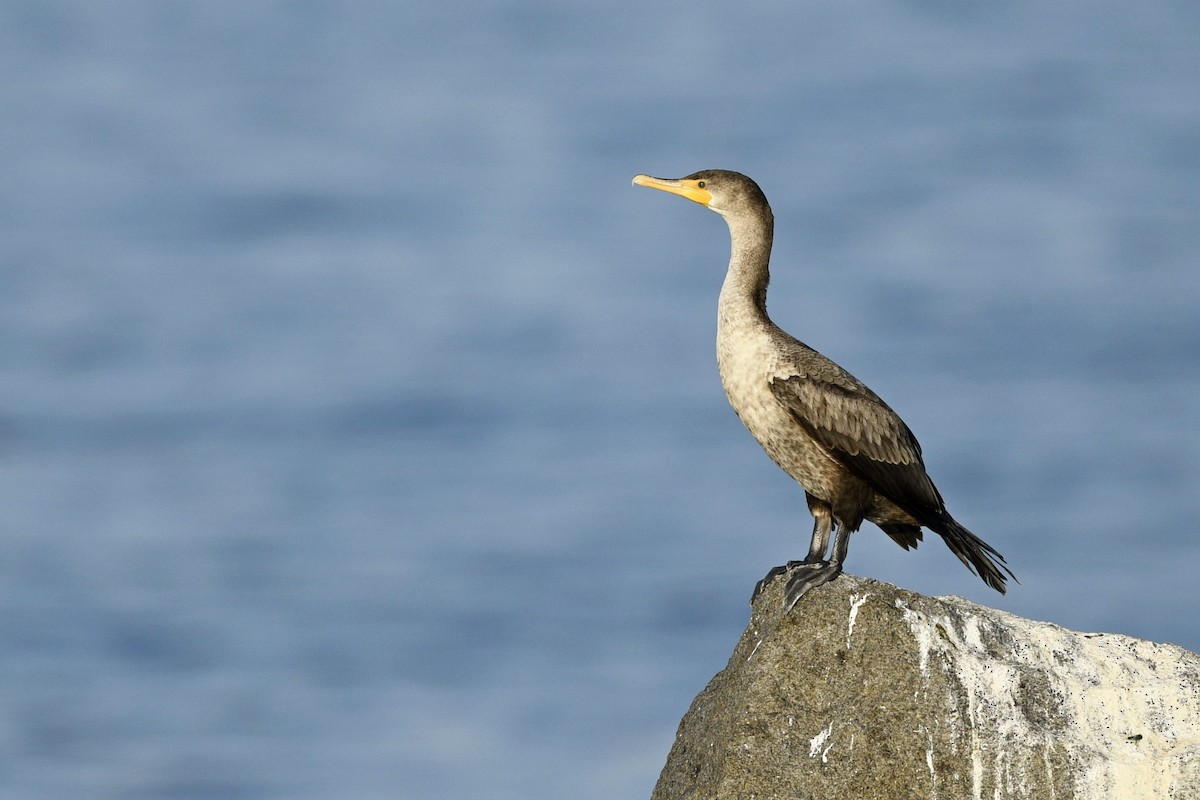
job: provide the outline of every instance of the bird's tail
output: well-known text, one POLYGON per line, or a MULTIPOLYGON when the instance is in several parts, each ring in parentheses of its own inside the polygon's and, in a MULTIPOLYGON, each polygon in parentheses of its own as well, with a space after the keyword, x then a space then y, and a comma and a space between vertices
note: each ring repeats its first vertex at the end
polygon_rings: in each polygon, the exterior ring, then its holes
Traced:
POLYGON ((943 537, 949 548, 972 573, 977 574, 987 585, 1003 594, 1006 592, 1006 582, 1009 577, 1018 582, 1015 575, 1007 565, 1004 557, 987 543, 964 527, 946 513, 943 519, 934 525, 926 525, 943 537))

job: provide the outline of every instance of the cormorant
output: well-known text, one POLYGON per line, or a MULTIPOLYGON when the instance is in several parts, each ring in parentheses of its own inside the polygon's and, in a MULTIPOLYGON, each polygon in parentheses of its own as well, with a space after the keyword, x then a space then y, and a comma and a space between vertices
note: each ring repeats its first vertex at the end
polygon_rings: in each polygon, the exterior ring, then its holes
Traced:
POLYGON ((676 180, 637 175, 632 183, 680 195, 723 216, 731 234, 731 258, 718 301, 717 358, 721 380, 732 408, 774 462, 804 487, 814 525, 808 557, 774 569, 756 586, 755 595, 773 577, 789 571, 785 605, 792 607, 806 591, 836 578, 841 573, 850 537, 865 519, 873 522, 904 549, 915 548, 922 539, 922 526, 939 534, 953 553, 989 586, 1004 594, 1007 576, 1016 579, 1000 553, 953 519, 924 467, 920 445, 904 421, 869 388, 843 368, 780 329, 767 315, 766 300, 774 224, 772 211, 760 187, 748 177, 734 171, 706 170, 676 180), (832 552, 825 557, 835 530, 832 552))

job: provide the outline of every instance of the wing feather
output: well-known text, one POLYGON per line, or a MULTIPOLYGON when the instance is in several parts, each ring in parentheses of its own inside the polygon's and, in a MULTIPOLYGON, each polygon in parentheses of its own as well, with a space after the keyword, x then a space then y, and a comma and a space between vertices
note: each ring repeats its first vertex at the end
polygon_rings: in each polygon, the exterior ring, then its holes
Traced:
POLYGON ((775 378, 771 384, 773 394, 799 424, 819 443, 830 451, 837 460, 887 498, 919 519, 944 511, 942 499, 925 471, 919 443, 903 420, 872 391, 844 370, 830 362, 785 378, 775 378))

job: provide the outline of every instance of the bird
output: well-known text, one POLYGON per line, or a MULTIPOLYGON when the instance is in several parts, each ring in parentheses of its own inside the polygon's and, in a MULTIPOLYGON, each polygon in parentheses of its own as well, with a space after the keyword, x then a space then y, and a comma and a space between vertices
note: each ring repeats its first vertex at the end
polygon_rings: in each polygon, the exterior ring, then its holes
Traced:
POLYGON ((695 202, 722 216, 730 229, 731 257, 718 299, 716 353, 721 382, 734 411, 768 456, 803 488, 814 525, 808 556, 771 570, 755 587, 752 602, 769 582, 787 573, 784 603, 789 611, 805 593, 838 577, 842 573, 851 535, 868 519, 905 550, 919 546, 924 528, 939 534, 953 554, 987 585, 1004 595, 1007 578, 1017 579, 1000 553, 953 518, 925 468, 920 443, 899 415, 866 385, 841 366, 779 328, 767 314, 767 292, 774 231, 774 215, 762 190, 751 178, 732 170, 704 170, 675 180, 636 174, 632 184, 668 192, 695 202))

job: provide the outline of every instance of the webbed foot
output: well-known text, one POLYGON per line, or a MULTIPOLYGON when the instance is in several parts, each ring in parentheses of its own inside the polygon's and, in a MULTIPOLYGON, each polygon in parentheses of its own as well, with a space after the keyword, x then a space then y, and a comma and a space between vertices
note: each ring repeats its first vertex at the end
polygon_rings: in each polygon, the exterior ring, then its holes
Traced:
POLYGON ((822 569, 822 567, 829 567, 828 561, 788 561, 788 563, 775 566, 754 585, 754 594, 750 595, 750 601, 751 607, 769 583, 780 576, 796 570, 805 570, 797 575, 792 576, 787 583, 787 598, 784 603, 786 608, 791 608, 804 593, 813 587, 819 587, 823 583, 827 583, 837 577, 841 571, 841 566, 834 572, 830 572, 828 576, 818 579, 812 574, 812 570, 822 569), (796 596, 792 597, 792 588, 799 578, 804 578, 809 580, 796 596))
POLYGON ((789 578, 786 588, 784 606, 786 611, 790 611, 806 592, 811 589, 833 580, 842 573, 842 566, 840 562, 832 561, 817 561, 813 562, 796 562, 796 571, 789 578))

